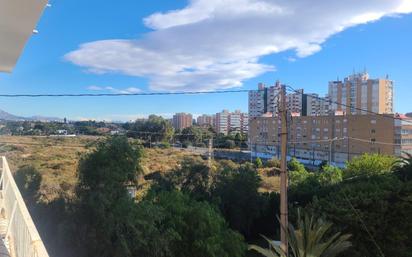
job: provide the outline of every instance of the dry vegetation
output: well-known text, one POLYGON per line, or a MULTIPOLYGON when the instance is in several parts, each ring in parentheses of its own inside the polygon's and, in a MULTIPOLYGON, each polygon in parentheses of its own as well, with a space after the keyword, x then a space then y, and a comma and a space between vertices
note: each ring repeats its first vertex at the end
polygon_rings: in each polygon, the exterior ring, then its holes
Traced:
MULTIPOLYGON (((24 166, 32 166, 42 174, 43 179, 41 188, 41 192, 45 197, 45 201, 52 199, 63 191, 70 193, 73 189, 76 182, 76 170, 80 156, 88 151, 92 150, 99 137, 91 137, 87 136, 64 138, 40 137, 6 136, 0 136, 0 155, 5 155, 13 172, 24 166)), ((147 174, 158 171, 163 172, 171 171, 177 169, 184 158, 193 157, 195 154, 182 150, 153 148, 155 149, 145 149, 142 161, 143 172, 147 174)), ((276 191, 279 189, 279 181, 278 176, 273 176, 269 168, 264 168, 259 170, 262 180, 261 192, 276 191)), ((141 178, 140 183, 143 192, 149 187, 150 183, 141 178)))
POLYGON ((48 198, 54 198, 62 190, 71 192, 76 181, 76 169, 80 155, 88 151, 90 145, 98 139, 93 137, 59 138, 33 137, 13 136, 0 136, 0 154, 7 157, 12 173, 24 166, 32 166, 41 173, 43 179, 41 189, 41 193, 48 198))

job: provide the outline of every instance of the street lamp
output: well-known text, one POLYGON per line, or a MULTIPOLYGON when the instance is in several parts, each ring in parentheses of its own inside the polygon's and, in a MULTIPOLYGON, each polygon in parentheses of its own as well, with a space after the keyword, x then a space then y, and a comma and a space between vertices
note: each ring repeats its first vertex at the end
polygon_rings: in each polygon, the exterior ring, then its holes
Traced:
POLYGON ((334 138, 330 140, 329 151, 329 165, 331 165, 332 157, 332 146, 333 142, 339 139, 340 138, 335 137, 334 138))

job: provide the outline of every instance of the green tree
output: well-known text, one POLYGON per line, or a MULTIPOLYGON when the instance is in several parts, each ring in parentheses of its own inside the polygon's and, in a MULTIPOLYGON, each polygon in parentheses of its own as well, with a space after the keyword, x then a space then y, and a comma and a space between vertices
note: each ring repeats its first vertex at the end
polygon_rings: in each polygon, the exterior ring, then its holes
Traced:
POLYGON ((180 132, 179 137, 178 136, 180 142, 191 142, 193 146, 194 145, 199 146, 205 146, 208 139, 212 138, 213 134, 211 131, 206 128, 194 125, 194 126, 189 127, 185 128, 180 132))
POLYGON ((76 194, 78 201, 76 219, 80 227, 77 232, 78 242, 83 248, 87 256, 114 257, 122 257, 133 256, 133 244, 137 240, 139 234, 134 224, 135 218, 135 210, 134 201, 128 193, 126 185, 135 183, 137 174, 141 171, 139 164, 139 159, 142 152, 138 149, 134 148, 130 145, 125 137, 116 137, 108 138, 105 142, 99 143, 95 151, 87 154, 81 158, 78 168, 78 184, 76 190, 76 194))
POLYGON ((402 257, 409 257, 412 250, 412 246, 409 241, 412 236, 412 202, 410 201, 412 194, 412 183, 409 181, 405 183, 401 181, 395 176, 391 174, 382 174, 368 177, 361 177, 342 182, 339 184, 328 188, 325 193, 317 192, 312 195, 313 199, 309 206, 319 215, 325 215, 326 218, 335 224, 337 229, 353 235, 353 241, 354 247, 343 256, 358 257, 393 256, 402 257))
POLYGON ((39 196, 39 190, 41 185, 42 179, 42 177, 40 173, 34 167, 30 166, 24 166, 19 169, 15 172, 14 177, 16 183, 21 193, 23 198, 30 204, 32 204, 36 202, 39 196))
POLYGON ((376 174, 381 174, 391 172, 393 164, 396 160, 396 158, 392 156, 389 156, 377 154, 363 154, 362 156, 356 157, 346 164, 346 167, 344 173, 344 177, 366 176, 370 176, 376 174))
POLYGON ((306 170, 303 164, 298 161, 294 156, 289 162, 288 161, 287 167, 289 171, 297 171, 302 172, 306 171, 306 170))
POLYGON ((154 115, 150 115, 147 120, 140 120, 136 121, 133 125, 125 125, 124 127, 130 130, 128 134, 130 136, 154 142, 170 142, 174 135, 174 130, 171 123, 163 118, 164 117, 154 115))
MULTIPOLYGON (((329 222, 326 222, 321 219, 316 219, 312 216, 306 214, 302 217, 298 209, 297 229, 290 222, 289 227, 285 228, 290 251, 290 256, 297 257, 335 257, 349 248, 351 244, 348 240, 351 236, 347 234, 342 234, 339 232, 329 236, 328 234, 331 230, 333 224, 329 222)), ((270 246, 269 250, 252 244, 249 248, 258 252, 267 257, 286 257, 286 253, 273 241, 265 238, 270 246)))
POLYGON ((333 166, 327 165, 323 167, 321 172, 318 175, 318 179, 321 185, 329 185, 336 184, 342 181, 343 177, 343 173, 342 170, 337 167, 333 166))
POLYGON ((261 180, 257 172, 253 166, 249 165, 243 165, 240 169, 234 170, 228 170, 217 177, 215 182, 214 182, 212 194, 216 200, 221 211, 228 222, 231 228, 241 232, 245 237, 249 237, 255 221, 261 214, 261 197, 258 191, 261 180))
MULTIPOLYGON (((209 203, 196 201, 181 192, 175 191, 164 191, 159 193, 150 195, 141 203, 139 203, 140 211, 146 213, 148 209, 157 208, 153 215, 160 217, 154 224, 157 231, 151 233, 157 237, 148 236, 154 241, 148 240, 150 247, 143 247, 152 251, 146 251, 142 256, 163 256, 186 257, 239 257, 244 256, 246 250, 246 246, 241 235, 229 229, 224 219, 209 203), (163 255, 155 255, 154 252, 167 253, 163 255), (158 244, 159 237, 162 238, 158 244)), ((152 220, 153 217, 146 217, 152 220)), ((142 236, 146 236, 145 232, 142 236)))
POLYGON ((412 180, 412 154, 406 153, 406 156, 399 160, 394 163, 393 170, 395 173, 401 180, 406 181, 412 180))

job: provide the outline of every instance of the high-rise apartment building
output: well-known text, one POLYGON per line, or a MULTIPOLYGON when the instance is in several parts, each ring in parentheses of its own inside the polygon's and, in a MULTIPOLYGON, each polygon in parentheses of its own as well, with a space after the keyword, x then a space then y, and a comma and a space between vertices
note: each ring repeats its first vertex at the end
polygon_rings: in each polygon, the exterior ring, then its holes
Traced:
POLYGON ((303 95, 303 106, 302 113, 301 111, 302 116, 317 116, 328 115, 330 110, 329 105, 329 98, 328 96, 324 97, 320 97, 318 94, 310 93, 312 94, 307 94, 303 95))
POLYGON ((197 117, 197 125, 205 127, 214 127, 215 121, 215 115, 210 115, 204 114, 202 115, 197 117))
POLYGON ((270 112, 275 116, 278 111, 278 106, 280 102, 279 91, 280 93, 280 83, 276 82, 275 86, 266 87, 265 84, 261 83, 258 84, 258 90, 253 90, 249 91, 248 99, 249 113, 249 117, 257 117, 261 116, 266 113, 270 112))
POLYGON ((267 90, 264 84, 259 82, 258 86, 258 90, 253 90, 249 91, 248 96, 248 100, 249 116, 252 117, 258 117, 266 113, 267 108, 266 99, 267 90))
POLYGON ((332 103, 330 107, 332 111, 341 111, 346 114, 366 114, 368 113, 359 109, 361 109, 382 114, 389 114, 393 113, 393 82, 387 78, 383 79, 370 79, 368 73, 364 72, 362 73, 358 73, 347 77, 342 81, 338 80, 329 82, 329 89, 328 94, 332 103))
POLYGON ((192 114, 186 113, 176 113, 173 117, 172 122, 173 126, 176 130, 180 130, 189 127, 191 127, 193 123, 193 119, 192 114))
POLYGON ((229 131, 229 118, 230 114, 228 110, 223 110, 222 112, 216 113, 216 116, 215 129, 217 133, 221 133, 227 135, 229 131))
POLYGON ((286 98, 287 108, 289 112, 298 114, 302 114, 302 110, 304 109, 303 102, 303 89, 299 89, 295 91, 297 92, 291 93, 286 95, 286 98))
MULTIPOLYGON (((281 85, 278 80, 274 86, 267 87, 262 83, 258 83, 258 90, 253 90, 249 92, 249 118, 259 117, 265 115, 277 116, 279 110, 281 85)), ((311 115, 325 115, 329 113, 329 103, 324 101, 326 98, 321 98, 316 94, 305 95, 302 88, 293 93, 287 94, 286 99, 288 111, 294 115, 302 116, 311 115)))
POLYGON ((230 112, 227 110, 223 110, 223 111, 216 114, 216 116, 215 129, 217 133, 221 133, 226 135, 230 133, 238 133, 247 134, 248 130, 248 114, 244 113, 243 113, 239 110, 234 111, 236 112, 230 112))

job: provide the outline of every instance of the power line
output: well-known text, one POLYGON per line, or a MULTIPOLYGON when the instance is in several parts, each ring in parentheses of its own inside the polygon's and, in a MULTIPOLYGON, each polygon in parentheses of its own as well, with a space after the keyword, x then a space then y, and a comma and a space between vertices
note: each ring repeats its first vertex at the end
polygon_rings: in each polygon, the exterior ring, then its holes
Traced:
POLYGON ((251 91, 247 89, 241 89, 237 90, 228 90, 206 91, 192 91, 170 92, 151 92, 129 93, 101 93, 93 94, 89 93, 73 94, 0 94, 0 97, 14 98, 25 97, 35 98, 42 97, 110 97, 133 96, 153 96, 176 95, 187 95, 210 94, 215 94, 238 93, 243 93, 251 91))

